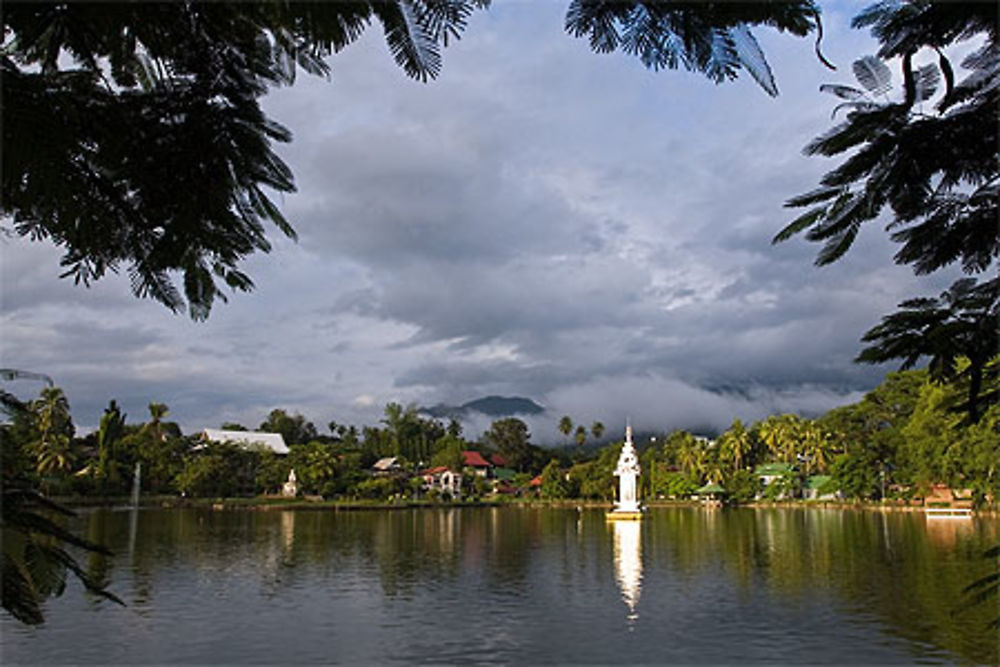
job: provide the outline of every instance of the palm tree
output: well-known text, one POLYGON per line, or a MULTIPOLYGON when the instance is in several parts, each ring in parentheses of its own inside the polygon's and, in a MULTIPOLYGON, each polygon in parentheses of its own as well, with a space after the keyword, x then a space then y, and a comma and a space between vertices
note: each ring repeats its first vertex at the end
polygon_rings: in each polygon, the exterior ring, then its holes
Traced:
POLYGON ((587 435, 587 429, 582 425, 578 425, 575 430, 574 435, 577 445, 582 447, 586 439, 587 435))
MULTIPOLYGON (((121 600, 105 589, 105 585, 89 576, 64 546, 69 545, 110 556, 111 552, 106 548, 78 537, 53 520, 53 514, 72 515, 70 511, 40 495, 28 479, 14 467, 4 465, 0 487, 0 543, 3 565, 0 569, 0 588, 3 592, 1 604, 15 619, 27 624, 43 623, 42 602, 45 597, 61 594, 65 587, 67 570, 75 575, 90 592, 122 604, 121 600)), ((3 396, 3 408, 17 420, 36 422, 51 433, 64 434, 68 419, 68 403, 61 391, 43 392, 41 398, 27 405, 8 395, 3 396), (35 408, 48 414, 41 420, 35 408)), ((0 424, 0 437, 6 442, 8 424, 0 424)))
POLYGON ((559 421, 558 425, 558 429, 564 436, 564 438, 568 438, 569 434, 573 431, 573 427, 574 425, 571 419, 568 415, 564 415, 559 421))
POLYGON ((606 429, 604 424, 600 420, 595 420, 592 424, 590 429, 593 436, 595 440, 600 440, 606 429))
POLYGON ((700 479, 704 471, 705 465, 705 452, 700 442, 689 433, 684 432, 680 437, 676 437, 676 460, 682 471, 688 476, 700 479))
POLYGON ((150 425, 150 431, 156 441, 162 441, 165 437, 162 431, 162 419, 167 416, 169 409, 166 405, 161 403, 151 402, 148 406, 151 418, 150 425))
POLYGON ((802 452, 806 465, 806 474, 825 472, 828 465, 831 451, 831 443, 815 420, 810 420, 804 423, 801 431, 802 441, 802 452))
POLYGON ((768 417, 757 425, 757 430, 758 436, 765 447, 770 461, 776 461, 780 456, 783 446, 783 440, 784 434, 781 422, 773 415, 768 417))
POLYGON ((720 453, 723 459, 731 462, 733 471, 737 471, 742 469, 753 449, 753 442, 751 434, 739 419, 736 419, 725 433, 719 438, 720 453))
POLYGON ((758 434, 767 449, 772 461, 793 462, 798 454, 800 439, 799 432, 802 421, 794 414, 785 414, 778 416, 770 416, 758 426, 758 434))
POLYGON ((37 470, 40 475, 69 470, 74 460, 71 448, 71 440, 74 429, 70 415, 70 410, 67 398, 59 387, 47 387, 42 389, 40 397, 30 404, 38 437, 31 446, 37 457, 37 470))
POLYGON ((115 461, 115 443, 123 437, 125 428, 126 415, 122 413, 116 401, 112 399, 101 418, 97 435, 98 455, 97 474, 104 484, 116 481, 118 474, 117 461, 115 461))

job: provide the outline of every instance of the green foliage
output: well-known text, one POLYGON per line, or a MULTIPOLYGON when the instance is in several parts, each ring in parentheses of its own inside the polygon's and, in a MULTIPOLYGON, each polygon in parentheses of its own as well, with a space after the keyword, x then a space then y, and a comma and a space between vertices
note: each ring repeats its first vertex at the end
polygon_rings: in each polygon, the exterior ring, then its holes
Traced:
POLYGON ((287 236, 295 237, 291 227, 267 193, 294 191, 292 174, 270 145, 291 140, 289 131, 263 114, 258 100, 272 86, 292 84, 298 67, 316 75, 330 73, 324 58, 352 43, 374 19, 382 24, 392 56, 408 75, 424 81, 440 72, 440 47, 459 36, 472 9, 484 4, 477 0, 449 3, 428 0, 419 2, 287 3, 10 3, 4 8, 2 197, 4 214, 11 217, 17 234, 63 247, 65 274, 85 284, 126 266, 136 296, 154 298, 176 312, 187 304, 192 318, 205 319, 216 299, 225 300, 224 288, 247 291, 254 283, 238 266, 248 254, 270 251, 264 224, 272 223, 287 236), (171 277, 181 272, 183 296, 171 277))
POLYGON ((767 484, 763 491, 763 495, 765 499, 774 501, 794 498, 801 495, 802 481, 798 473, 794 471, 790 470, 783 473, 781 476, 767 484))
POLYGON ((927 382, 922 388, 920 396, 905 426, 901 429, 902 443, 898 456, 907 465, 914 483, 926 487, 936 482, 955 484, 959 481, 958 459, 959 433, 956 428, 958 420, 955 416, 949 414, 946 407, 949 402, 949 389, 927 382))
POLYGON ((330 489, 339 488, 345 485, 339 485, 335 482, 341 475, 341 465, 338 456, 331 446, 314 441, 306 444, 298 444, 292 446, 286 460, 280 466, 272 464, 272 469, 284 469, 284 477, 273 488, 278 488, 286 481, 289 469, 294 469, 299 483, 300 490, 306 493, 317 494, 322 494, 323 489, 330 489))
POLYGON ((64 528, 56 518, 60 515, 66 516, 72 513, 35 492, 22 480, 5 477, 0 505, 0 589, 2 605, 14 618, 26 624, 37 625, 44 621, 41 604, 46 597, 61 595, 65 588, 68 573, 72 573, 89 592, 124 605, 122 601, 86 572, 66 549, 67 545, 110 556, 111 552, 106 548, 78 537, 64 528))
POLYGON ((760 490, 760 483, 759 479, 751 470, 739 469, 732 473, 724 479, 724 486, 728 493, 728 496, 731 501, 738 503, 750 502, 756 497, 760 490))
POLYGON ((768 2, 714 3, 704 5, 696 3, 669 3, 640 0, 606 3, 572 0, 566 14, 566 29, 571 35, 588 39, 591 49, 601 54, 619 50, 639 58, 646 67, 654 70, 683 68, 702 73, 717 83, 736 77, 740 69, 746 70, 769 95, 777 95, 777 85, 763 53, 749 29, 748 25, 765 25, 803 36, 818 25, 819 9, 812 1, 774 3, 768 2))
POLYGON ((287 445, 300 444, 316 439, 318 434, 314 425, 300 414, 289 415, 284 409, 274 409, 269 414, 267 419, 259 425, 258 431, 281 434, 287 445))
POLYGON ((42 389, 40 397, 30 403, 29 408, 34 421, 34 431, 37 437, 29 446, 36 459, 36 468, 39 475, 44 476, 54 472, 65 472, 71 469, 75 458, 70 444, 74 431, 68 400, 62 390, 57 387, 47 387, 42 389))
POLYGON ((382 421, 386 428, 377 433, 366 429, 365 440, 372 438, 373 444, 378 443, 379 456, 398 456, 414 462, 427 462, 431 457, 434 450, 433 444, 441 439, 445 434, 445 428, 434 419, 424 419, 419 416, 416 406, 412 404, 405 407, 397 403, 390 403, 385 406, 385 416, 382 421))
POLYGON ((354 487, 354 492, 357 497, 365 499, 378 500, 385 500, 396 494, 404 491, 399 481, 388 477, 381 477, 363 480, 354 487))
POLYGON ((590 431, 593 436, 595 440, 600 440, 606 430, 605 425, 601 421, 595 420, 590 427, 590 431))
POLYGON ((717 443, 720 457, 730 471, 738 471, 754 465, 756 444, 754 435, 744 426, 741 420, 735 419, 729 429, 720 435, 717 443))
POLYGON ((558 423, 558 429, 561 434, 565 437, 563 438, 568 438, 569 435, 573 430, 574 425, 572 419, 567 415, 563 415, 560 419, 558 423))
POLYGON ((681 499, 690 497, 696 490, 699 486, 696 481, 683 473, 675 472, 670 472, 663 475, 657 488, 658 494, 662 495, 668 498, 681 499))
POLYGON ((1000 393, 996 363, 991 364, 1000 349, 1000 278, 978 285, 974 279, 960 279, 937 298, 923 298, 907 300, 900 304, 901 311, 883 318, 882 323, 866 333, 862 340, 873 344, 859 354, 857 361, 868 363, 880 363, 894 359, 903 359, 903 368, 909 368, 923 358, 929 358, 929 370, 932 378, 939 382, 962 381, 966 388, 966 401, 958 406, 966 411, 970 422, 979 421, 981 403, 988 400, 996 401, 1000 393))
POLYGON ((443 466, 455 471, 461 471, 464 463, 464 458, 462 453, 467 447, 467 443, 459 438, 450 435, 446 435, 434 442, 434 453, 431 459, 431 466, 443 466))
MULTIPOLYGON (((917 273, 929 273, 957 261, 967 273, 986 271, 1000 253, 1000 236, 996 233, 998 164, 996 110, 1000 94, 993 82, 1000 72, 1000 53, 997 42, 997 9, 994 3, 883 2, 869 7, 855 19, 855 27, 870 27, 881 43, 880 58, 901 57, 903 89, 894 102, 866 97, 864 91, 841 85, 823 87, 848 102, 840 105, 850 107, 846 121, 814 140, 805 152, 827 156, 847 156, 842 164, 822 177, 819 189, 788 201, 787 206, 812 208, 776 236, 776 242, 808 229, 807 239, 825 243, 816 262, 823 265, 836 260, 849 249, 862 224, 876 219, 887 206, 894 218, 888 226, 893 240, 903 244, 895 258, 898 263, 912 264, 917 273), (945 52, 949 46, 974 37, 985 37, 984 43, 961 62, 968 76, 955 84, 953 68, 945 52), (912 61, 922 51, 937 57, 937 63, 914 69, 912 61), (940 79, 945 88, 935 105, 929 102, 940 79)), ((884 63, 870 56, 855 63, 855 73, 869 93, 880 94, 887 90, 884 63)))
POLYGON ((533 458, 532 446, 530 444, 530 434, 527 426, 522 420, 512 417, 494 421, 489 428, 483 435, 483 441, 494 448, 506 459, 509 466, 519 471, 524 471, 530 466, 533 458))
POLYGON ((858 448, 847 453, 839 455, 835 458, 831 467, 831 475, 837 487, 848 498, 863 500, 878 498, 880 493, 880 479, 879 474, 881 463, 876 457, 876 452, 866 448, 858 448))
POLYGON ((229 497, 241 495, 253 495, 256 490, 256 477, 261 453, 254 449, 247 450, 230 443, 209 443, 202 448, 189 454, 182 469, 176 479, 177 488, 187 495, 195 497, 229 497))
POLYGON ((544 498, 553 499, 562 499, 570 497, 570 486, 566 479, 566 474, 561 468, 558 460, 553 459, 545 467, 542 472, 542 478, 541 493, 544 498))

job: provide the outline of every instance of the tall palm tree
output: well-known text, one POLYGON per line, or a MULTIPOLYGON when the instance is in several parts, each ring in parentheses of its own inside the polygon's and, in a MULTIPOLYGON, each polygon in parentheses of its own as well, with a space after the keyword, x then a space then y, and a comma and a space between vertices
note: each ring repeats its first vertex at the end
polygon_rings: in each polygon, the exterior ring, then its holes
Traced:
POLYGON ((593 436, 595 440, 600 440, 604 433, 606 429, 604 424, 600 420, 595 420, 592 424, 590 429, 593 436))
POLYGON ((581 447, 586 440, 587 434, 587 429, 582 425, 578 425, 575 430, 574 435, 577 445, 581 447))
POLYGON ((169 412, 168 406, 162 403, 151 402, 148 406, 151 418, 150 425, 150 431, 156 441, 161 441, 165 438, 162 429, 162 420, 166 417, 169 412))
POLYGON ((704 471, 706 461, 705 452, 700 442, 689 433, 683 433, 682 436, 676 439, 676 460, 682 471, 690 477, 695 477, 700 479, 704 471))
POLYGON ((753 449, 753 442, 751 433, 746 429, 741 420, 736 419, 725 433, 719 439, 720 452, 723 459, 730 461, 733 471, 739 471, 744 467, 753 449))
POLYGON ((55 387, 42 388, 40 398, 30 403, 38 436, 31 446, 37 457, 37 471, 41 476, 70 469, 74 459, 71 448, 71 439, 74 431, 68 401, 62 389, 55 387))
POLYGON ((98 454, 97 475, 105 483, 115 481, 119 473, 115 459, 115 443, 123 437, 125 428, 126 416, 120 409, 116 401, 112 399, 101 418, 97 435, 98 454))
POLYGON ((564 436, 564 438, 568 438, 569 434, 573 431, 574 423, 568 415, 563 415, 559 421, 558 425, 558 429, 564 436))
POLYGON ((771 415, 757 425, 757 434, 767 451, 768 457, 771 461, 775 461, 779 459, 783 448, 784 440, 784 430, 782 425, 776 416, 771 415))
POLYGON ((806 465, 806 474, 825 472, 829 463, 831 451, 831 443, 815 420, 807 420, 801 429, 802 445, 802 452, 806 465))

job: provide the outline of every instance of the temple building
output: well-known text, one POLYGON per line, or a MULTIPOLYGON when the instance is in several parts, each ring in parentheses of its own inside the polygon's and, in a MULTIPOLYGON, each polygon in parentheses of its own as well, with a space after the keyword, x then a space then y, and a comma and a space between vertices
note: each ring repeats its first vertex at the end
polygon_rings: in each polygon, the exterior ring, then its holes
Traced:
POLYGON ((632 430, 630 424, 626 428, 626 438, 614 473, 619 479, 619 494, 613 511, 607 514, 608 519, 639 519, 642 515, 642 509, 639 504, 638 497, 638 479, 641 472, 637 454, 632 439, 632 430))

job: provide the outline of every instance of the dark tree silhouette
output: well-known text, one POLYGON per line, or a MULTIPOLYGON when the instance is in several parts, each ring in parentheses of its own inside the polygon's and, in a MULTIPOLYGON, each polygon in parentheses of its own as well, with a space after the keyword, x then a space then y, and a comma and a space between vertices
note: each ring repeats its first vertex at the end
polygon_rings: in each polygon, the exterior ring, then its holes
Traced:
POLYGON ((835 261, 851 247, 863 223, 875 220, 887 207, 892 213, 887 229, 893 240, 902 244, 895 257, 897 263, 912 265, 917 274, 927 274, 958 261, 967 273, 986 272, 1000 253, 1000 233, 997 225, 1000 166, 996 117, 1000 100, 1000 46, 998 42, 998 8, 996 3, 893 0, 872 5, 853 20, 854 27, 870 27, 881 45, 880 58, 900 58, 904 85, 901 97, 893 103, 883 96, 889 91, 888 67, 872 56, 855 62, 855 74, 865 90, 843 85, 825 85, 821 89, 843 98, 850 109, 845 121, 813 140, 804 150, 808 155, 848 156, 840 166, 823 176, 817 189, 789 200, 785 205, 809 209, 774 237, 776 243, 804 231, 808 240, 824 243, 815 263, 822 265, 835 261), (942 49, 972 37, 984 37, 984 43, 961 62, 968 75, 957 84, 953 67, 942 49), (939 62, 914 69, 912 59, 921 49, 936 52, 939 62), (930 103, 941 80, 944 90, 936 103, 930 103))
POLYGON ((960 379, 967 382, 967 398, 960 408, 966 411, 970 422, 976 423, 981 415, 980 407, 984 402, 998 399, 996 363, 990 364, 1000 353, 1000 278, 978 285, 974 279, 966 278, 957 281, 937 298, 919 298, 901 302, 899 311, 883 318, 882 323, 866 333, 862 340, 873 344, 862 351, 856 360, 865 363, 880 363, 895 359, 903 359, 903 369, 914 366, 922 357, 930 357, 929 370, 933 379, 943 382, 960 379), (962 359, 968 360, 963 368, 962 359))
MULTIPOLYGON (((127 271, 136 296, 156 299, 175 312, 186 307, 194 319, 205 319, 216 299, 226 300, 226 289, 248 291, 254 283, 240 267, 246 256, 272 248, 265 227, 271 223, 289 238, 296 234, 270 196, 295 190, 292 172, 272 149, 272 142, 290 142, 291 132, 266 116, 258 103, 269 87, 293 84, 298 69, 321 76, 330 72, 326 57, 350 45, 373 23, 381 24, 391 55, 408 76, 423 82, 435 77, 442 67, 442 48, 461 35, 471 14, 490 0, 357 0, 349 2, 269 2, 164 3, 106 2, 7 2, 3 12, 5 47, 0 59, 3 81, 2 213, 10 219, 15 233, 37 241, 48 240, 63 249, 63 275, 85 285, 112 272, 127 271)), ((683 66, 720 81, 732 78, 743 68, 773 95, 776 91, 770 69, 748 27, 761 24, 803 36, 819 23, 812 0, 788 2, 684 3, 650 1, 602 3, 573 0, 566 15, 566 31, 588 39, 593 50, 632 53, 653 69, 683 66)))

